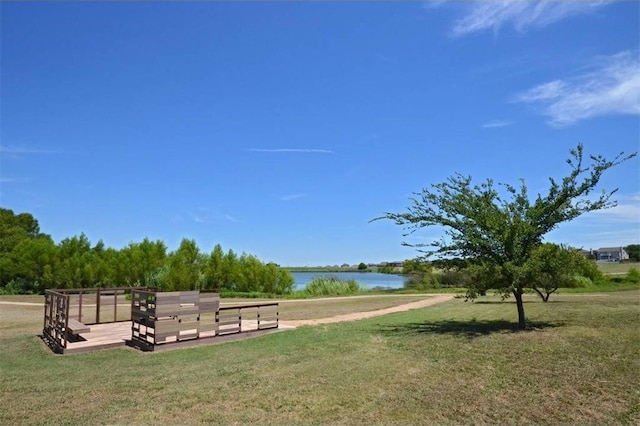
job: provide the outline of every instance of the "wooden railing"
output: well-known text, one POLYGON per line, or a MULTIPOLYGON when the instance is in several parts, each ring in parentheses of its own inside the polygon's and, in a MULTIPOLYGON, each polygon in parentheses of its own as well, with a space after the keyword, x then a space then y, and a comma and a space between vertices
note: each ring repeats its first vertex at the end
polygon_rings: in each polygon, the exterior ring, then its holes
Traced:
POLYGON ((49 346, 56 352, 62 353, 67 348, 69 340, 73 337, 68 321, 73 320, 86 325, 127 321, 131 320, 131 302, 125 297, 138 287, 118 287, 116 288, 90 288, 45 290, 45 306, 43 330, 43 337, 49 346))
POLYGON ((43 332, 43 338, 48 345, 57 353, 63 353, 67 345, 68 336, 67 329, 69 314, 69 295, 52 290, 45 290, 45 297, 44 319, 43 332))
POLYGON ((168 292, 158 292, 138 290, 133 290, 132 295, 131 319, 132 323, 132 342, 143 349, 153 350, 154 345, 201 338, 207 332, 213 338, 216 329, 215 316, 219 306, 219 293, 202 293, 198 291, 168 292))
POLYGON ((263 304, 258 304, 219 308, 216 316, 217 334, 221 335, 239 333, 250 331, 278 328, 279 322, 279 307, 278 303, 267 303, 263 304))
POLYGON ((89 325, 127 321, 131 321, 131 343, 145 350, 153 350, 156 345, 180 341, 277 328, 279 324, 279 303, 267 303, 225 307, 220 307, 219 294, 195 291, 173 292, 162 292, 156 288, 120 287, 116 288, 67 289, 45 290, 45 306, 43 332, 43 338, 55 352, 64 353, 70 341, 81 340, 81 334, 89 332, 89 325), (131 295, 131 301, 127 300, 127 294, 131 295))

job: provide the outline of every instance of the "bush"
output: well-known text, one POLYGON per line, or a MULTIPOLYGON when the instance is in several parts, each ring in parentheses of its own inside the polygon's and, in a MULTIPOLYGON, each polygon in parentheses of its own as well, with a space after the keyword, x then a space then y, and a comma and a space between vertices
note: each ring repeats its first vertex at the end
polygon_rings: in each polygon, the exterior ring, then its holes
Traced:
POLYGON ((626 278, 626 281, 633 283, 640 283, 640 271, 637 269, 632 267, 628 270, 626 278))
POLYGON ((413 274, 405 281, 404 286, 405 288, 410 289, 423 290, 436 288, 440 288, 440 284, 438 280, 434 274, 430 272, 426 272, 419 274, 413 274))
POLYGON ((577 275, 573 277, 573 283, 575 287, 583 288, 587 287, 591 287, 593 285, 593 281, 589 278, 581 275, 577 275))
POLYGON ((356 281, 352 279, 350 280, 342 280, 334 276, 317 276, 312 279, 305 287, 304 291, 313 296, 338 296, 355 294, 364 290, 364 288, 356 281))
POLYGON ((446 270, 440 274, 436 275, 439 282, 440 286, 445 287, 467 287, 471 282, 471 278, 469 274, 463 270, 446 270))

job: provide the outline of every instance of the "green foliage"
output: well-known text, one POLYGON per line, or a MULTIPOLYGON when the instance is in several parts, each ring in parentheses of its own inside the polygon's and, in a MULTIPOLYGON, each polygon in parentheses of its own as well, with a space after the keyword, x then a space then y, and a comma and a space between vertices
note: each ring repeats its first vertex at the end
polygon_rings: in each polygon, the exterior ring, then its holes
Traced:
POLYGON ((634 268, 630 268, 626 276, 626 281, 634 283, 640 283, 640 272, 638 269, 634 268))
POLYGON ((367 270, 368 268, 367 264, 366 264, 363 262, 361 262, 358 266, 358 270, 361 271, 367 270))
POLYGON ((523 179, 518 187, 505 183, 497 187, 491 178, 479 184, 473 184, 471 177, 456 174, 443 183, 434 184, 415 194, 407 211, 402 213, 386 213, 378 219, 388 219, 404 227, 405 236, 425 227, 436 226, 444 229, 444 236, 428 245, 403 243, 416 248, 427 256, 436 256, 442 258, 462 258, 472 263, 471 272, 477 279, 469 289, 468 297, 473 298, 489 287, 497 289, 503 296, 514 295, 518 312, 519 328, 524 329, 526 325, 522 298, 527 285, 523 268, 532 253, 542 242, 543 237, 562 223, 570 221, 585 213, 616 206, 611 197, 617 191, 603 192, 595 199, 592 194, 605 171, 633 157, 636 153, 626 156, 621 152, 612 161, 600 156, 590 156, 591 164, 585 164, 582 143, 570 152, 567 162, 571 170, 560 182, 550 177, 550 186, 546 195, 539 194, 531 201, 523 179))
POLYGON ((356 281, 352 279, 350 280, 342 280, 334 276, 317 276, 312 279, 305 287, 304 291, 312 296, 340 296, 356 294, 364 290, 364 288, 356 281))
POLYGON ((629 260, 638 262, 639 260, 640 262, 640 244, 633 244, 625 247, 625 250, 629 256, 629 260))
POLYGON ((265 265, 254 256, 243 254, 239 257, 231 250, 225 255, 220 245, 216 245, 209 256, 202 253, 194 240, 183 239, 178 249, 168 254, 165 242, 146 239, 138 243, 133 242, 120 250, 106 247, 101 240, 93 247, 85 234, 63 239, 57 246, 49 236, 40 233, 38 223, 31 215, 26 213, 16 215, 10 210, 0 208, 0 293, 41 293, 47 288, 72 288, 134 286, 138 285, 160 287, 166 290, 186 290, 209 289, 280 294, 290 293, 294 285, 293 275, 272 263, 265 265))
POLYGON ((410 259, 403 261, 402 274, 411 274, 430 273, 433 269, 430 263, 421 259, 410 259))
POLYGON ((430 289, 439 288, 440 284, 436 276, 431 272, 423 272, 421 273, 417 273, 411 274, 404 284, 404 289, 426 290, 430 289))
POLYGON ((445 270, 439 274, 436 274, 436 277, 442 287, 466 287, 470 286, 472 282, 472 278, 469 272, 463 269, 459 270, 445 270))
POLYGON ((387 274, 391 274, 395 273, 395 268, 392 266, 388 264, 378 268, 378 272, 381 273, 387 274))
POLYGON ((588 282, 602 277, 594 261, 585 258, 579 251, 555 244, 547 243, 539 246, 534 249, 522 268, 522 274, 521 279, 525 281, 525 286, 533 289, 545 303, 549 300, 550 295, 560 288, 569 288, 584 285, 588 282), (578 279, 581 276, 584 280, 578 279))

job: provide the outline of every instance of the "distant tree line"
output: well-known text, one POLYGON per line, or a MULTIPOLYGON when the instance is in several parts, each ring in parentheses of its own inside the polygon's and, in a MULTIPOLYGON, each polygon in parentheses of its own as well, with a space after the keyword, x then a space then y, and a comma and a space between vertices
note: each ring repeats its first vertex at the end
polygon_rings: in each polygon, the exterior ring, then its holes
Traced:
POLYGON ((232 250, 225 252, 218 243, 209 254, 202 253, 194 240, 183 239, 176 251, 168 252, 166 244, 160 240, 153 241, 147 238, 140 242, 133 242, 119 250, 107 247, 99 240, 94 246, 84 234, 64 239, 57 245, 49 235, 40 232, 38 221, 29 213, 14 214, 12 210, 0 208, 0 293, 43 293, 46 288, 77 288, 131 286, 157 286, 167 291, 190 290, 209 290, 284 294, 292 291, 294 284, 293 275, 273 263, 264 263, 254 256, 243 253, 239 255, 232 250))

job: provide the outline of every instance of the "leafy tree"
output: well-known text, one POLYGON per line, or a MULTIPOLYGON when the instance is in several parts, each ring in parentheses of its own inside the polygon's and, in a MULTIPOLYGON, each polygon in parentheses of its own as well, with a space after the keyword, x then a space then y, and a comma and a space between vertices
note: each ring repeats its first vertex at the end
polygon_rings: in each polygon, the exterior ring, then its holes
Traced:
POLYGON ((223 287, 224 281, 223 265, 224 253, 220 244, 216 244, 206 262, 205 269, 204 289, 213 290, 213 289, 218 290, 223 287))
POLYGON ((551 177, 547 195, 539 195, 531 201, 523 179, 518 188, 509 184, 502 184, 503 191, 499 191, 492 179, 474 185, 470 176, 455 174, 442 183, 434 184, 416 194, 406 212, 400 213, 387 213, 376 219, 388 219, 404 227, 405 236, 425 227, 436 226, 444 228, 444 238, 433 242, 429 245, 403 243, 415 247, 427 256, 450 257, 459 257, 473 261, 472 269, 477 279, 476 283, 469 287, 468 298, 475 298, 479 292, 490 286, 499 290, 504 297, 514 295, 518 314, 518 327, 523 330, 526 326, 523 298, 524 291, 528 286, 523 268, 535 248, 541 244, 544 236, 560 224, 574 219, 587 212, 616 206, 611 196, 618 190, 608 192, 604 191, 597 197, 590 197, 605 171, 633 157, 636 153, 626 156, 621 152, 612 161, 600 156, 589 156, 590 164, 585 164, 582 144, 578 144, 576 148, 571 150, 567 163, 571 170, 559 183, 551 177))
POLYGON ((408 259, 403 262, 402 273, 403 274, 432 273, 433 269, 430 262, 428 262, 423 259, 408 259))
POLYGON ((560 288, 567 288, 580 286, 581 281, 576 277, 595 278, 589 264, 593 264, 593 268, 598 271, 594 262, 585 258, 579 251, 551 243, 546 243, 538 246, 532 250, 531 255, 522 268, 524 278, 530 287, 539 295, 543 302, 547 302, 550 296, 560 288))
POLYGON ((89 240, 83 232, 78 236, 63 239, 58 246, 58 251, 59 261, 55 264, 54 271, 56 286, 60 288, 85 288, 94 286, 94 279, 91 267, 91 245, 89 240))
POLYGON ((40 231, 38 222, 31 214, 27 213, 14 214, 11 209, 0 208, 0 257, 4 254, 8 253, 22 241, 27 239, 34 238, 40 235, 40 231))
POLYGON ((629 257, 630 260, 635 261, 640 261, 640 244, 633 244, 625 247, 625 251, 628 253, 629 257))
POLYGON ((356 268, 360 271, 363 271, 368 269, 367 263, 366 265, 364 262, 361 262, 358 266, 358 268, 356 268))
POLYGON ((240 268, 239 264, 238 257, 234 251, 231 248, 225 255, 223 259, 222 266, 223 286, 222 288, 233 291, 239 291, 238 288, 239 288, 238 284, 240 280, 240 268))
POLYGON ((173 291, 199 290, 201 284, 204 280, 201 274, 201 266, 204 260, 201 255, 195 240, 190 240, 186 238, 182 240, 178 249, 170 254, 168 260, 169 270, 167 274, 164 290, 173 291))
POLYGON ((141 243, 131 243, 121 250, 121 259, 127 266, 125 274, 123 278, 127 285, 145 284, 143 285, 157 285, 149 283, 161 267, 166 264, 167 258, 167 248, 164 242, 160 240, 152 241, 145 237, 141 243))
POLYGON ((2 269, 4 275, 18 291, 25 293, 38 293, 54 284, 54 279, 51 265, 56 263, 57 255, 57 248, 49 236, 40 236, 35 238, 26 239, 21 242, 9 253, 0 259, 0 269, 2 269))

